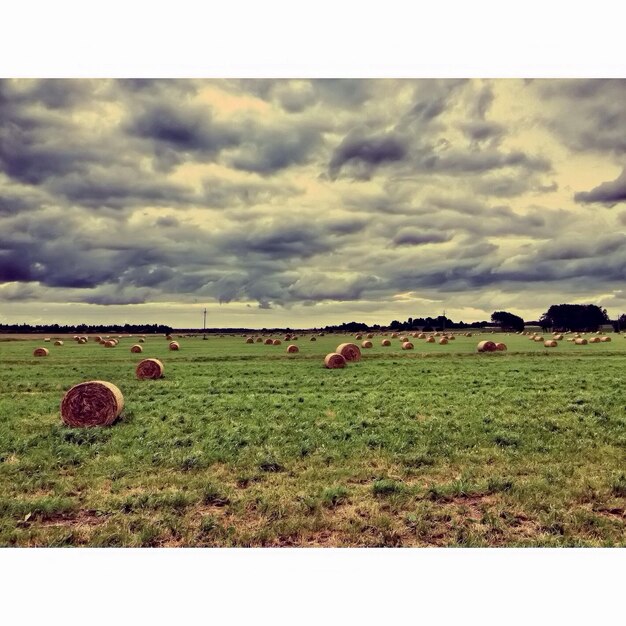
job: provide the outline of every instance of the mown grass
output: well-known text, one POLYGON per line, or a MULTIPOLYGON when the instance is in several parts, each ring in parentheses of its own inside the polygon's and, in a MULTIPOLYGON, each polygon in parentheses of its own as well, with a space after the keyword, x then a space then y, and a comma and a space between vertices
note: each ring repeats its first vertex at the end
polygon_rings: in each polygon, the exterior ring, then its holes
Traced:
POLYGON ((475 354, 478 337, 456 339, 446 346, 415 340, 415 352, 381 347, 379 336, 360 362, 333 372, 322 367, 322 356, 350 337, 299 338, 299 354, 287 355, 285 346, 246 345, 241 337, 182 338, 180 353, 168 352, 165 338, 147 338, 142 356, 129 354, 133 339, 121 339, 119 347, 107 350, 96 344, 51 346, 49 358, 32 358, 32 351, 42 340, 0 343, 0 546, 309 546, 626 546, 626 397, 624 391, 626 339, 612 334, 613 342, 578 347, 562 341, 557 349, 547 349, 523 337, 505 336, 508 353, 475 354), (68 430, 59 419, 59 403, 66 389, 90 378, 108 380, 123 390, 126 406, 121 420, 110 428, 68 430), (165 378, 158 381, 135 381, 134 366, 140 358, 155 356, 165 361, 165 378))

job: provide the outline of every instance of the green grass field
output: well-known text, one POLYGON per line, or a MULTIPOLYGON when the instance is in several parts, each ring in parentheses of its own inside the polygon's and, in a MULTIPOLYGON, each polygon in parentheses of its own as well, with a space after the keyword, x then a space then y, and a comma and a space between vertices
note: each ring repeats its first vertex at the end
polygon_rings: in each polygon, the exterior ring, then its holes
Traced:
POLYGON ((69 339, 59 348, 40 339, 0 342, 0 546, 626 546, 626 393, 626 338, 613 334, 611 343, 576 346, 563 340, 554 350, 520 336, 500 336, 509 348, 508 353, 476 354, 477 341, 495 336, 458 337, 445 346, 414 339, 415 352, 403 352, 396 338, 390 348, 381 347, 379 335, 361 361, 341 370, 325 370, 322 357, 353 337, 328 335, 313 342, 301 335, 298 354, 287 356, 285 340, 279 347, 244 343, 243 337, 180 338, 181 352, 168 352, 166 338, 147 337, 142 356, 129 353, 135 339, 125 338, 112 350, 90 342, 81 346, 69 339), (61 423, 58 406, 65 391, 77 383, 94 379, 108 380, 122 389, 126 405, 120 421, 108 428, 69 429, 61 423), (145 357, 158 357, 165 363, 165 379, 139 382, 134 376, 134 364, 145 357), (34 358, 31 353, 38 344, 50 348, 50 357, 34 358))

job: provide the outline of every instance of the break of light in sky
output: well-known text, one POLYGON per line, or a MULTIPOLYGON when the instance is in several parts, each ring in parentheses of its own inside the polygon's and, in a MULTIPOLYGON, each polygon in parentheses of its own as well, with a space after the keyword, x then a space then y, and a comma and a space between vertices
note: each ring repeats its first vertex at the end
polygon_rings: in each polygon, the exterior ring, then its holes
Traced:
POLYGON ((200 327, 205 305, 210 326, 305 327, 352 321, 388 324, 391 320, 445 313, 457 322, 488 319, 494 310, 506 310, 534 320, 553 303, 592 303, 605 307, 613 318, 626 310, 626 80, 437 80, 433 79, 191 80, 0 80, 0 322, 160 322, 179 327, 200 327))

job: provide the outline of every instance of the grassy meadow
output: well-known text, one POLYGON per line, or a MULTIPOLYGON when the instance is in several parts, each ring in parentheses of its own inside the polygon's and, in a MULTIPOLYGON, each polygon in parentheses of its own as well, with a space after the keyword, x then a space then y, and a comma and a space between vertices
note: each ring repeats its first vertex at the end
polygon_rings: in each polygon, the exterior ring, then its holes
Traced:
POLYGON ((39 338, 0 342, 0 546, 626 546, 626 338, 612 333, 612 342, 580 346, 564 341, 551 350, 522 336, 497 335, 509 346, 506 353, 476 354, 476 342, 495 335, 460 336, 444 346, 413 339, 415 351, 403 352, 397 339, 384 348, 377 334, 362 360, 341 370, 325 370, 322 358, 340 343, 355 340, 349 336, 299 337, 299 354, 286 355, 287 345, 245 344, 242 337, 179 338, 180 352, 170 352, 165 337, 147 337, 142 355, 129 353, 135 338, 124 338, 110 350, 92 342, 80 346, 68 337, 60 348, 39 338), (95 379, 110 381, 122 390, 126 404, 120 420, 109 428, 69 429, 60 421, 59 406, 63 393, 76 383, 95 379), (165 379, 138 382, 133 374, 136 362, 151 356, 165 363, 165 379), (33 358, 36 346, 49 347, 49 357, 33 358))

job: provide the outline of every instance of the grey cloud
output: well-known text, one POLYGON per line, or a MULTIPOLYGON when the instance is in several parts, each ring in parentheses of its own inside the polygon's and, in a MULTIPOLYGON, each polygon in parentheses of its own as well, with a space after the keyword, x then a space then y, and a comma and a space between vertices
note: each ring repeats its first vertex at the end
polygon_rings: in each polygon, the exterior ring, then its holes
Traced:
POLYGON ((424 231, 417 228, 408 227, 402 229, 394 236, 393 241, 394 245, 398 246, 407 245, 420 245, 434 243, 440 243, 448 241, 451 239, 451 235, 445 232, 431 231, 424 231))
POLYGON ((583 203, 601 203, 611 207, 620 202, 626 202, 626 168, 624 168, 618 178, 612 181, 608 181, 601 184, 587 192, 577 192, 574 197, 575 201, 583 203))

